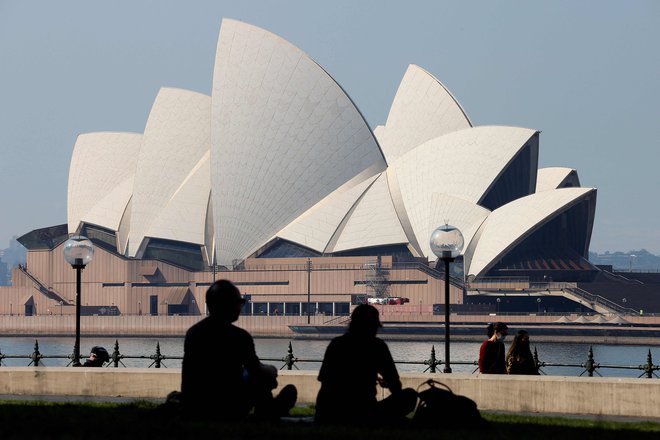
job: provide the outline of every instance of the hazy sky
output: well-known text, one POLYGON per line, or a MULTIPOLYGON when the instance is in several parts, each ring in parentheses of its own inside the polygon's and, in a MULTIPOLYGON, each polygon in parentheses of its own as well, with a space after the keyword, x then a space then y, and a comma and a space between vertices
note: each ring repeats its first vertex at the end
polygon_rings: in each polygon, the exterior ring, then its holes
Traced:
POLYGON ((58 1, 0 0, 0 249, 7 246, 9 238, 42 227, 65 223, 68 167, 77 135, 97 131, 141 131, 160 86, 179 87, 210 94, 216 43, 222 17, 242 20, 276 33, 308 53, 346 90, 372 127, 385 122, 390 105, 408 63, 418 64, 442 81, 462 105, 475 125, 513 125, 541 130, 540 165, 576 167, 583 185, 598 188, 597 212, 591 245, 591 251, 646 249, 660 255, 660 12, 660 1, 411 1, 164 1, 58 1))

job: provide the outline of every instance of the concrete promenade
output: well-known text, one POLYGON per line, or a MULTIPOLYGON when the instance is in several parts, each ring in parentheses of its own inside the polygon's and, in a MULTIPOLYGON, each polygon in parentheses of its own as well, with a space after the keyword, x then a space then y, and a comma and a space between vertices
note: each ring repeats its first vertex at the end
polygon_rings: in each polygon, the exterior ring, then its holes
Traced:
MULTIPOLYGON (((402 374, 403 386, 416 388, 431 377, 446 384, 456 393, 475 399, 480 410, 520 413, 533 413, 598 417, 632 417, 660 421, 660 380, 623 378, 585 378, 558 376, 510 376, 421 374, 402 374)), ((162 399, 171 391, 180 389, 180 369, 120 369, 1 367, 0 372, 0 395, 27 396, 77 396, 83 398, 109 398, 162 399)), ((317 372, 295 371, 282 371, 278 380, 280 386, 293 383, 299 390, 299 404, 313 404, 319 387, 317 372)))
MULTIPOLYGON (((203 318, 203 316, 170 316, 123 315, 119 316, 81 316, 81 329, 83 336, 103 336, 114 337, 145 336, 183 337, 189 327, 203 318)), ((617 329, 617 334, 590 336, 581 333, 577 335, 543 335, 540 331, 533 332, 535 341, 571 342, 592 343, 659 345, 660 339, 650 334, 646 336, 640 335, 638 331, 660 331, 660 316, 625 317, 630 323, 645 324, 646 328, 623 326, 617 329), (637 333, 633 336, 626 336, 627 332, 637 333)), ((0 327, 5 335, 48 336, 73 335, 75 331, 75 318, 71 315, 61 314, 32 316, 0 315, 0 327)), ((602 327, 597 324, 575 325, 554 323, 561 317, 556 315, 503 315, 499 316, 481 315, 451 315, 452 325, 457 326, 467 323, 485 328, 486 323, 502 320, 515 327, 535 329, 539 326, 556 327, 567 330, 584 328, 593 329, 602 327)), ((237 322, 238 326, 247 330, 255 337, 278 337, 293 338, 299 336, 290 329, 289 325, 307 325, 307 316, 241 316, 237 322)), ((381 319, 386 327, 395 325, 395 322, 404 322, 408 325, 441 326, 444 321, 444 316, 428 314, 410 313, 388 313, 386 309, 381 312, 381 319)), ((310 317, 310 324, 316 326, 334 326, 340 328, 347 322, 348 318, 343 316, 336 317, 317 315, 310 317)), ((390 335, 380 333, 383 339, 415 339, 428 340, 429 334, 416 335, 412 332, 408 334, 390 335)), ((453 335, 453 340, 483 341, 483 334, 480 330, 476 335, 453 335)), ((567 315, 568 320, 576 320, 579 315, 567 315)), ((442 336, 444 332, 439 329, 438 336, 442 336)), ((314 337, 314 335, 305 335, 302 337, 314 337)), ((328 338, 328 334, 318 336, 328 338)))

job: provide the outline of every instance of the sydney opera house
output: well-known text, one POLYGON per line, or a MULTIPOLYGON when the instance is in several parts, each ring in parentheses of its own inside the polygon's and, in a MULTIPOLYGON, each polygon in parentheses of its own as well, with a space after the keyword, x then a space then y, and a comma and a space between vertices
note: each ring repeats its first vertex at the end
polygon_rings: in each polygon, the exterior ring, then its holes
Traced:
POLYGON ((214 277, 232 278, 250 299, 244 313, 273 315, 344 314, 367 297, 408 299, 401 307, 431 310, 445 276, 437 270, 428 240, 433 230, 447 222, 461 230, 466 246, 451 272, 453 307, 496 308, 493 292, 526 293, 536 311, 538 292, 553 297, 544 304, 568 311, 581 306, 571 287, 594 276, 597 269, 587 261, 596 203, 596 189, 582 186, 574 168, 538 168, 540 133, 534 129, 505 126, 475 126, 449 90, 428 71, 410 64, 394 97, 386 122, 372 130, 350 97, 325 70, 297 47, 265 30, 234 20, 223 20, 218 41, 211 96, 176 88, 162 88, 155 99, 143 133, 101 132, 80 135, 74 145, 69 173, 67 223, 32 231, 18 239, 28 250, 28 265, 15 269, 13 287, 4 289, 0 306, 16 313, 59 313, 74 303, 74 273, 62 258, 62 244, 72 233, 90 237, 96 248, 95 258, 85 271, 85 313, 134 314, 203 314, 203 293, 214 277))

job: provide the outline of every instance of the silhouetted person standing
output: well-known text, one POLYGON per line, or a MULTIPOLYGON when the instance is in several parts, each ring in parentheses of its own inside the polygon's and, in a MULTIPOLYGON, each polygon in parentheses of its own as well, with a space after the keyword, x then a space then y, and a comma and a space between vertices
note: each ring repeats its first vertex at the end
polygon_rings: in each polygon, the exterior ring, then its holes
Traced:
POLYGON ((533 375, 539 375, 538 369, 530 348, 529 335, 527 331, 523 330, 519 330, 512 343, 507 354, 506 363, 506 369, 508 374, 533 375))
MULTIPOLYGON (((493 333, 487 340, 483 342, 480 348, 479 361, 479 371, 484 374, 506 374, 505 352, 504 341, 508 333, 508 326, 498 321, 492 329, 493 333)), ((489 324, 488 335, 491 329, 489 324)))
POLYGON ((398 421, 414 409, 418 397, 413 389, 403 389, 393 359, 385 342, 375 336, 381 326, 377 309, 369 305, 360 305, 353 311, 347 333, 332 340, 327 348, 318 378, 321 384, 316 403, 316 421, 322 423, 379 424, 398 421), (377 402, 377 382, 389 389, 392 394, 382 401, 377 402))
POLYGON ((206 300, 209 316, 190 328, 185 336, 182 370, 182 401, 186 415, 191 418, 202 419, 237 420, 245 418, 254 406, 256 416, 268 418, 286 414, 295 403, 297 393, 294 386, 287 385, 277 399, 273 399, 272 391, 276 386, 277 371, 273 366, 261 364, 256 354, 253 339, 248 332, 232 324, 238 319, 242 307, 245 302, 236 286, 227 280, 220 280, 213 283, 206 293, 206 300))

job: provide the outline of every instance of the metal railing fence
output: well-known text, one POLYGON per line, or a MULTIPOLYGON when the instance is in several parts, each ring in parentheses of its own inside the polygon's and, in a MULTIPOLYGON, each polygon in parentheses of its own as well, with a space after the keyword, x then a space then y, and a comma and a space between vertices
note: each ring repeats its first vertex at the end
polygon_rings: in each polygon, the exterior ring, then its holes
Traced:
MULTIPOLYGON (((575 363, 559 363, 542 361, 539 357, 536 347, 533 354, 534 362, 540 374, 546 375, 544 367, 569 367, 583 369, 579 376, 586 375, 591 378, 595 374, 602 377, 598 369, 611 369, 634 370, 643 371, 638 377, 658 378, 656 372, 660 370, 660 365, 654 364, 650 348, 648 352, 646 362, 638 365, 625 365, 601 364, 595 360, 592 347, 589 347, 586 361, 575 363)), ((155 352, 149 355, 127 355, 120 352, 118 339, 116 340, 113 351, 110 355, 110 359, 105 368, 125 366, 123 359, 138 359, 152 361, 146 368, 167 368, 164 361, 171 360, 182 360, 183 356, 165 356, 161 351, 159 342, 156 343, 155 352)), ((24 359, 29 360, 28 366, 44 366, 42 360, 47 359, 69 359, 67 367, 73 365, 74 355, 45 355, 40 352, 38 340, 35 340, 34 351, 28 355, 8 355, 0 352, 0 367, 5 366, 4 359, 24 359)), ((262 358, 263 361, 282 363, 280 370, 288 370, 299 369, 298 363, 321 363, 323 359, 308 359, 295 356, 291 342, 289 342, 286 355, 281 358, 262 358)), ((432 345, 429 359, 408 361, 404 360, 395 360, 395 364, 406 365, 419 365, 426 368, 422 372, 439 373, 439 366, 446 364, 443 360, 436 358, 435 345, 432 345)), ((450 362, 456 365, 467 365, 476 367, 472 373, 478 373, 478 361, 458 361, 450 362)))

